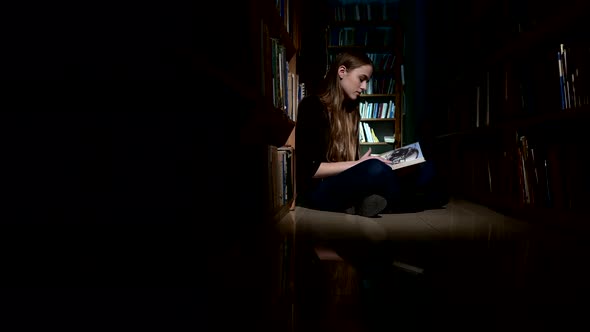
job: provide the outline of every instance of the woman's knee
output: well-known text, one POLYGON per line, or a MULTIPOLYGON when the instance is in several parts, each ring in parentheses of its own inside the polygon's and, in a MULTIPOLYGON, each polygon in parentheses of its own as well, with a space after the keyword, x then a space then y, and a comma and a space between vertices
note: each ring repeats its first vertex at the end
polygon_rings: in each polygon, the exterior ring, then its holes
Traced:
POLYGON ((385 176, 393 172, 392 171, 391 167, 383 162, 377 159, 368 159, 359 164, 359 168, 361 166, 367 177, 377 177, 377 178, 385 176))
POLYGON ((430 183, 434 180, 436 172, 435 166, 433 162, 427 161, 420 165, 417 182, 418 185, 426 185, 430 183))

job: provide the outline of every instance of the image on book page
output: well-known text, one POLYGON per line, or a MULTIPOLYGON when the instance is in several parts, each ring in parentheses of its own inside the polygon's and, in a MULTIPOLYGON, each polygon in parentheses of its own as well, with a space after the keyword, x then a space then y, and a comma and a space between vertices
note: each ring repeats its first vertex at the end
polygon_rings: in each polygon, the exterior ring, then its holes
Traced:
POLYGON ((384 153, 380 154, 380 156, 389 160, 393 162, 391 165, 392 169, 397 169, 408 166, 413 165, 420 163, 425 162, 419 142, 416 142, 411 144, 406 145, 397 149, 391 150, 384 153))

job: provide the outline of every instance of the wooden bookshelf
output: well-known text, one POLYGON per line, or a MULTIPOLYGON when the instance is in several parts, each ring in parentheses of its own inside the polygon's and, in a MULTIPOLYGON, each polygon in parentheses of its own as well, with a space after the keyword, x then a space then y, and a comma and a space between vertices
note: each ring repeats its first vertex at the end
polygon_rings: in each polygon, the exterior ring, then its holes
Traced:
POLYGON ((400 29, 399 21, 395 20, 370 20, 365 19, 361 20, 341 20, 343 21, 331 20, 329 25, 336 27, 372 27, 389 26, 394 27, 400 29))
POLYGON ((295 184, 295 163, 294 128, 296 124, 296 112, 298 103, 302 96, 297 63, 301 39, 299 27, 301 23, 299 9, 300 5, 297 1, 289 0, 277 2, 273 1, 253 0, 254 4, 250 13, 255 31, 252 40, 255 45, 256 52, 258 79, 254 86, 258 85, 260 98, 256 100, 258 112, 249 130, 244 133, 244 139, 266 145, 267 153, 267 165, 266 215, 269 238, 268 254, 272 259, 272 274, 269 282, 273 287, 269 298, 271 311, 267 318, 272 330, 290 332, 294 329, 293 315, 294 301, 289 291, 292 277, 293 256, 290 248, 293 244, 289 237, 275 230, 276 226, 289 212, 294 204, 295 184))
POLYGON ((549 11, 532 2, 519 2, 522 13, 511 12, 515 7, 489 1, 477 5, 475 0, 466 2, 479 20, 459 19, 457 31, 470 31, 462 35, 463 53, 472 56, 459 64, 454 76, 449 77, 449 88, 447 92, 447 127, 436 138, 441 158, 447 158, 449 164, 443 166, 452 180, 448 184, 454 194, 465 197, 527 221, 551 227, 555 225, 571 231, 588 229, 584 222, 589 213, 585 207, 590 196, 589 177, 584 170, 589 166, 582 156, 587 142, 585 124, 590 119, 589 86, 585 81, 590 81, 589 43, 585 37, 590 30, 588 2, 570 0, 557 4, 549 11), (491 13, 500 13, 506 18, 522 17, 521 21, 502 20, 483 13, 482 8, 491 13), (480 44, 483 36, 493 36, 493 48, 480 44), (517 32, 510 24, 520 23, 523 31, 517 32), (560 70, 564 73, 563 86, 560 82, 560 70), (560 57, 571 61, 558 62, 558 52, 560 57))
POLYGON ((393 143, 383 142, 361 142, 360 145, 365 146, 387 146, 392 147, 393 145, 393 143))
POLYGON ((273 211, 271 220, 275 223, 279 222, 280 220, 284 218, 289 211, 291 211, 291 208, 295 198, 291 198, 284 204, 278 207, 278 208, 273 211))
POLYGON ((369 142, 364 132, 365 142, 361 141, 361 154, 371 147, 374 153, 382 152, 393 147, 400 147, 402 143, 402 91, 401 67, 403 63, 403 42, 404 36, 400 23, 397 19, 398 9, 393 7, 389 8, 387 14, 389 18, 385 19, 381 17, 369 19, 365 6, 371 5, 360 2, 346 5, 335 3, 331 3, 325 19, 326 24, 325 37, 326 47, 325 49, 328 67, 336 54, 349 49, 364 50, 374 61, 374 74, 367 92, 360 96, 362 102, 368 103, 371 108, 380 103, 393 103, 395 107, 394 117, 364 116, 361 120, 362 125, 369 124, 370 129, 374 131, 380 142, 369 142), (356 11, 360 17, 346 17, 338 16, 337 11, 342 15, 351 15, 350 6, 360 7, 356 11), (384 136, 394 136, 394 143, 384 143, 384 136), (362 32, 363 40, 360 36, 356 31, 362 32), (378 90, 371 91, 373 87, 378 90))
POLYGON ((362 118, 361 121, 366 122, 390 122, 395 121, 395 118, 362 118))
POLYGON ((364 94, 360 95, 360 99, 378 98, 382 97, 389 98, 394 98, 397 96, 394 94, 388 94, 377 93, 373 94, 364 94))
MULTIPOLYGON (((448 139, 473 139, 479 137, 487 137, 496 135, 500 135, 501 131, 521 129, 534 128, 556 127, 556 130, 568 130, 567 128, 577 126, 590 120, 590 106, 586 105, 567 111, 533 115, 523 118, 514 119, 492 126, 467 129, 462 131, 455 131, 439 135, 435 138, 440 141, 448 139)), ((380 119, 365 119, 365 121, 375 121, 380 119)))

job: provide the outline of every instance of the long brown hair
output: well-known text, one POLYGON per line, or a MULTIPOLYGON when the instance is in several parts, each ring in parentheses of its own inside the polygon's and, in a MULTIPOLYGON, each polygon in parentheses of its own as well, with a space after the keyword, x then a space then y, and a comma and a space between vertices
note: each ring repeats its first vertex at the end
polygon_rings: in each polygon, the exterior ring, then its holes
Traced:
POLYGON ((356 160, 358 155, 359 143, 359 131, 358 133, 360 119, 359 108, 359 100, 350 100, 346 98, 339 82, 338 69, 341 65, 349 70, 353 70, 364 65, 373 65, 371 60, 365 52, 350 51, 346 51, 338 54, 332 63, 324 79, 322 89, 319 95, 322 102, 326 106, 331 126, 330 139, 326 156, 327 160, 332 162, 341 161, 349 161, 356 160))

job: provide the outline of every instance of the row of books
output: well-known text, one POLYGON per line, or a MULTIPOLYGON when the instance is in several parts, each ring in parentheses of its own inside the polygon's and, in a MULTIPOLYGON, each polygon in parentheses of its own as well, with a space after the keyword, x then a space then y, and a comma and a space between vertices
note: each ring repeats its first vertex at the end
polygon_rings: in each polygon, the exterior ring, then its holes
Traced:
POLYGON ((535 157, 534 148, 529 146, 527 136, 522 135, 518 139, 518 144, 516 149, 518 178, 520 191, 520 203, 528 205, 535 204, 544 201, 543 205, 550 204, 551 197, 547 174, 547 159, 543 160, 541 164, 535 157))
POLYGON ((276 211, 289 202, 294 196, 294 160, 293 156, 295 148, 287 146, 279 147, 270 146, 269 151, 269 160, 271 172, 269 182, 269 191, 271 199, 271 211, 276 211))
POLYGON ((360 121, 359 126, 359 142, 364 143, 378 143, 382 142, 389 143, 395 143, 394 135, 384 135, 382 140, 380 140, 378 135, 376 134, 375 130, 369 123, 360 121))
POLYGON ((288 89, 287 85, 288 81, 288 62, 286 59, 286 47, 280 43, 280 40, 276 38, 271 38, 271 68, 272 88, 271 93, 274 106, 278 108, 285 109, 287 108, 288 89))
POLYGON ((275 6, 279 15, 283 20, 283 23, 288 33, 289 33, 293 30, 292 26, 294 22, 291 17, 292 16, 291 11, 291 1, 294 1, 292 0, 274 0, 275 2, 275 6))
POLYGON ((296 121, 297 119, 297 112, 299 103, 306 94, 306 90, 305 83, 299 81, 299 74, 291 72, 288 73, 287 90, 288 96, 286 100, 286 104, 282 107, 285 109, 286 113, 291 120, 296 121))
POLYGON ((588 47, 569 47, 561 43, 557 52, 561 106, 561 110, 569 109, 589 104, 589 85, 586 72, 589 70, 586 65, 587 59, 590 54, 588 47))
MULTIPOLYGON (((390 72, 394 68, 394 64, 396 59, 396 55, 388 52, 387 53, 367 52, 367 56, 370 58, 373 63, 373 67, 374 71, 373 74, 380 74, 386 72, 390 72)), ((331 53, 328 56, 328 64, 331 64, 335 59, 337 54, 331 53)))
POLYGON ((385 76, 377 77, 373 76, 369 81, 367 85, 367 90, 365 91, 365 95, 378 94, 395 94, 395 88, 396 80, 391 76, 385 76))
POLYGON ((271 70, 271 82, 263 82, 263 94, 271 94, 274 107, 285 111, 289 118, 296 122, 298 103, 305 95, 305 84, 299 81, 299 74, 292 72, 289 68, 289 63, 286 59, 286 49, 277 38, 269 38, 270 42, 269 48, 270 56, 269 62, 266 66, 266 70, 271 70))
POLYGON ((563 145, 554 141, 550 142, 541 133, 530 133, 524 134, 518 131, 506 133, 513 136, 514 144, 500 149, 495 148, 488 150, 474 146, 462 151, 461 155, 456 155, 457 162, 452 171, 453 175, 449 177, 452 181, 452 187, 462 186, 464 191, 470 196, 491 198, 502 205, 507 204, 512 207, 572 209, 586 209, 588 196, 587 184, 588 178, 584 156, 580 151, 580 146, 573 142, 563 145))
POLYGON ((359 104, 359 111, 362 119, 395 119, 395 104, 393 100, 389 100, 385 102, 369 102, 365 100, 359 104))
POLYGON ((575 154, 576 147, 572 146, 563 148, 553 144, 545 144, 534 138, 516 133, 516 145, 512 148, 495 157, 488 153, 479 163, 479 179, 487 179, 486 188, 477 189, 509 200, 517 206, 538 207, 538 208, 579 209, 584 208, 586 203, 580 193, 585 191, 583 171, 578 167, 579 163, 578 156, 570 157, 564 163, 564 156, 568 154, 575 154), (486 174, 482 174, 484 169, 486 174))
POLYGON ((516 154, 516 169, 518 181, 519 204, 526 206, 549 208, 553 207, 569 209, 574 208, 579 209, 585 207, 586 202, 580 193, 586 191, 585 182, 586 178, 584 168, 579 167, 581 161, 579 155, 575 155, 578 147, 573 144, 563 147, 559 147, 553 144, 547 144, 535 138, 530 139, 529 136, 517 134, 516 154))
POLYGON ((557 61, 542 56, 510 61, 491 67, 480 75, 453 95, 454 105, 449 114, 449 129, 457 131, 481 127, 496 126, 512 120, 532 117, 547 113, 555 113, 561 110, 570 110, 590 105, 590 81, 589 77, 590 69, 587 59, 590 54, 589 44, 578 44, 570 46, 562 43, 548 51, 553 54, 557 53, 557 61), (539 96, 543 96, 543 102, 539 102, 539 96))
POLYGON ((327 35, 327 46, 359 46, 382 47, 386 47, 394 45, 395 39, 395 29, 391 26, 361 26, 357 27, 329 27, 327 35))
POLYGON ((373 63, 374 71, 378 72, 385 71, 389 71, 394 68, 394 64, 396 57, 393 53, 368 53, 367 54, 373 63))
POLYGON ((340 0, 332 6, 334 21, 372 21, 376 20, 383 21, 393 20, 399 18, 399 0, 382 0, 376 1, 366 0, 346 1, 340 0))
POLYGON ((363 143, 366 142, 374 143, 376 142, 380 142, 380 141, 375 133, 374 128, 373 128, 366 122, 360 122, 359 125, 359 141, 363 143))

